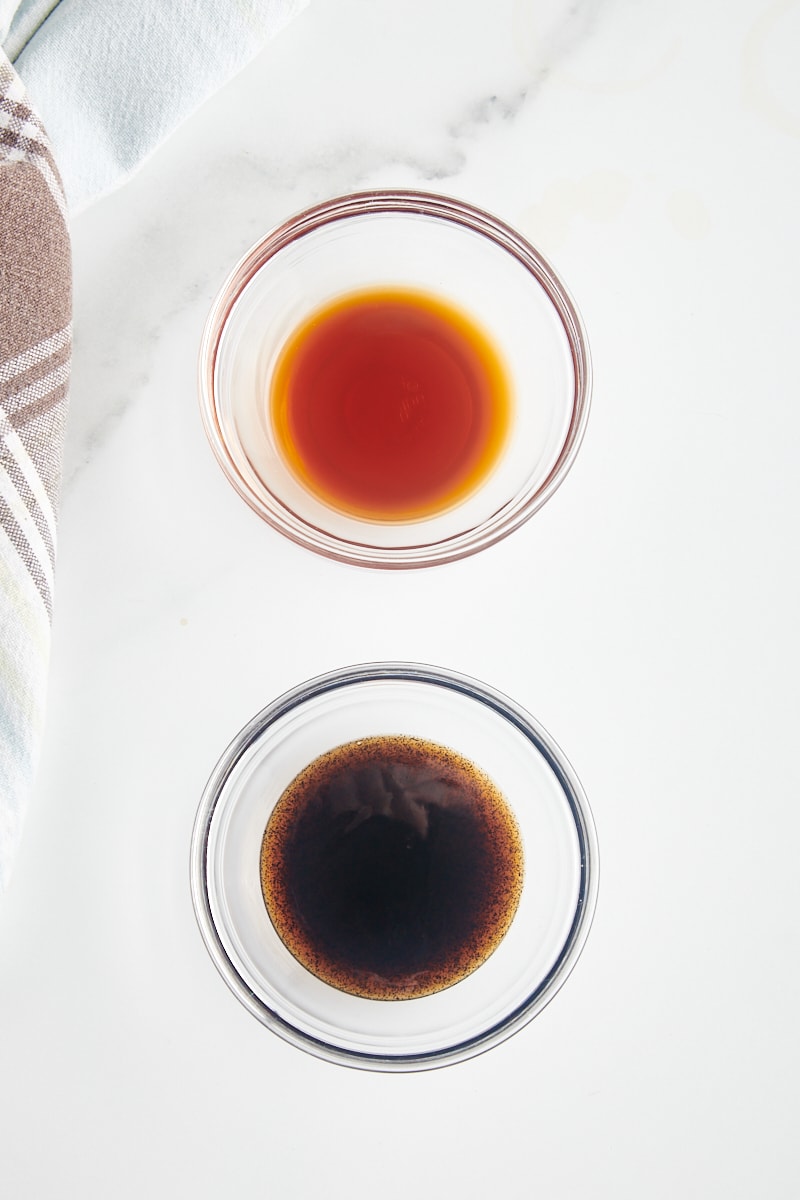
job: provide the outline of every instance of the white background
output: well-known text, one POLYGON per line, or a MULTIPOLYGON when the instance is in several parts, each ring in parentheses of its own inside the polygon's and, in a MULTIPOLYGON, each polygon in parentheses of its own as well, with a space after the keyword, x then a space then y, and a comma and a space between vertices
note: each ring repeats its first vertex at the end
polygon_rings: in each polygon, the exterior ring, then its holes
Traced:
POLYGON ((800 209, 800 4, 780 3, 479 0, 318 0, 168 142, 129 184, 75 220, 76 337, 48 720, 42 765, 12 883, 0 910, 0 1190, 10 1198, 408 1196, 592 1198, 797 1196, 798 631, 798 217, 800 209), (196 928, 188 887, 188 839, 204 782, 229 739, 264 703, 305 678, 346 663, 382 659, 422 660, 473 674, 517 699, 551 731, 583 778, 601 837, 601 889, 595 924, 575 973, 545 1012, 509 1043, 460 1067, 399 1078, 328 1066, 286 1045, 248 1015, 218 977, 196 928), (203 318, 231 265, 259 235, 298 209, 346 190, 411 185, 458 195, 514 224, 550 257, 574 294, 588 328, 595 369, 594 405, 585 444, 563 488, 525 528, 479 557, 427 572, 378 573, 327 562, 297 548, 262 524, 228 486, 203 438, 196 396, 196 358, 203 318))

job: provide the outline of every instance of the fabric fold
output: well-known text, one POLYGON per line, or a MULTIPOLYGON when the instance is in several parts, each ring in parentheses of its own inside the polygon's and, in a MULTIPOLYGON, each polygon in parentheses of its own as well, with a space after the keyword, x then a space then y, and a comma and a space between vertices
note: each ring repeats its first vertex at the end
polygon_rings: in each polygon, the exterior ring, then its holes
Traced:
MULTIPOLYGON (((49 133, 62 174, 70 211, 74 213, 123 183, 189 115, 246 65, 287 22, 306 6, 307 0, 187 0, 170 4, 159 0, 62 0, 56 4, 37 0, 41 20, 23 45, 19 45, 24 5, 10 27, 8 38, 18 52, 13 63, 49 133)), ((29 13, 26 18, 32 28, 36 14, 29 13)))

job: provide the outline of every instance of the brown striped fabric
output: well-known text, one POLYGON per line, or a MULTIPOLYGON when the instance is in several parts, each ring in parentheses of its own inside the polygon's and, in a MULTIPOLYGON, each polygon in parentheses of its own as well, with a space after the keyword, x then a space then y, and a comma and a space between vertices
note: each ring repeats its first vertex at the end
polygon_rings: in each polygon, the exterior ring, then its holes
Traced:
POLYGON ((57 150, 72 213, 122 183, 177 126, 263 47, 308 0, 187 0, 175 5, 149 0, 137 7, 123 0, 103 0, 103 21, 97 18, 97 4, 0 1, 0 38, 14 66, 0 49, 0 892, 4 885, 19 836, 23 808, 30 791, 42 725, 53 597, 56 515, 70 360, 70 252, 64 191, 42 120, 33 110, 20 76, 35 95, 57 150), (170 86, 153 87, 153 80, 166 80, 170 86))
POLYGON ((63 190, 44 129, 29 104, 19 78, 0 51, 0 891, 5 884, 19 836, 25 803, 32 783, 43 720, 53 596, 56 538, 56 515, 69 378, 71 342, 71 259, 63 190))

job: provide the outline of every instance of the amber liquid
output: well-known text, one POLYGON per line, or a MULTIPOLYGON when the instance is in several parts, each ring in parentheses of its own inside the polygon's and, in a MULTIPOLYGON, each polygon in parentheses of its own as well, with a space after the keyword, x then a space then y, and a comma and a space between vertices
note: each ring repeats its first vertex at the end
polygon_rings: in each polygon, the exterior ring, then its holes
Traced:
POLYGON ((521 839, 514 816, 492 781, 468 760, 447 748, 421 739, 394 736, 369 738, 346 744, 318 758, 299 775, 280 798, 266 827, 261 850, 261 888, 272 924, 289 951, 314 975, 342 991, 377 1000, 416 998, 437 992, 463 979, 486 960, 505 935, 519 903, 523 868, 521 839))
POLYGON ((325 503, 360 518, 397 521, 422 519, 451 507, 473 492, 492 471, 506 442, 511 421, 510 387, 504 366, 490 340, 468 316, 437 297, 409 290, 387 288, 353 293, 317 311, 297 329, 280 354, 273 377, 269 401, 272 426, 280 454, 303 486, 325 503))

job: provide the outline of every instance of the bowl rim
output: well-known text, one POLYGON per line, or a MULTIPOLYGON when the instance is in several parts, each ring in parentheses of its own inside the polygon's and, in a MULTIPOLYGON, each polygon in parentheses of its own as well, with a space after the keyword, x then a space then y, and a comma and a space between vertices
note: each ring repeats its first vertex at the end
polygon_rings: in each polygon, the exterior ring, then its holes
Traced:
POLYGON ((327 1062, 374 1071, 401 1072, 428 1070, 464 1061, 497 1046, 528 1024, 554 997, 571 973, 583 949, 593 921, 599 886, 598 837, 588 800, 575 770, 549 732, 524 708, 490 685, 451 669, 417 663, 394 661, 348 665, 314 677, 283 693, 255 715, 230 742, 208 779, 196 814, 190 848, 190 888, 196 920, 212 961, 232 992, 261 1023, 289 1043, 327 1062), (433 1051, 395 1055, 356 1051, 321 1040, 289 1023, 262 1000, 245 981, 227 952, 214 920, 209 894, 207 851, 214 814, 230 777, 240 760, 277 721, 307 702, 331 691, 367 682, 388 680, 416 682, 452 690, 480 702, 518 728, 544 757, 560 784, 574 821, 580 850, 580 884, 572 923, 556 961, 525 1001, 499 1022, 468 1039, 433 1051))
POLYGON ((348 193, 308 207, 274 227, 255 242, 234 267, 220 289, 207 316, 201 338, 198 368, 200 410, 205 433, 220 467, 241 498, 270 526, 297 544, 336 561, 373 568, 402 569, 433 566, 470 556, 505 538, 532 517, 558 489, 574 463, 585 434, 591 404, 592 366, 587 335, 580 313, 564 282, 544 255, 507 222, 459 198, 411 189, 381 189, 348 193), (403 214, 437 218, 480 234, 516 259, 539 282, 555 309, 569 345, 574 381, 572 408, 568 427, 554 465, 540 483, 524 489, 480 524, 440 540, 389 548, 341 537, 298 516, 271 494, 272 504, 254 492, 241 477, 231 453, 216 394, 216 365, 225 326, 240 295, 260 269, 284 248, 324 226, 355 217, 381 214, 403 214))

